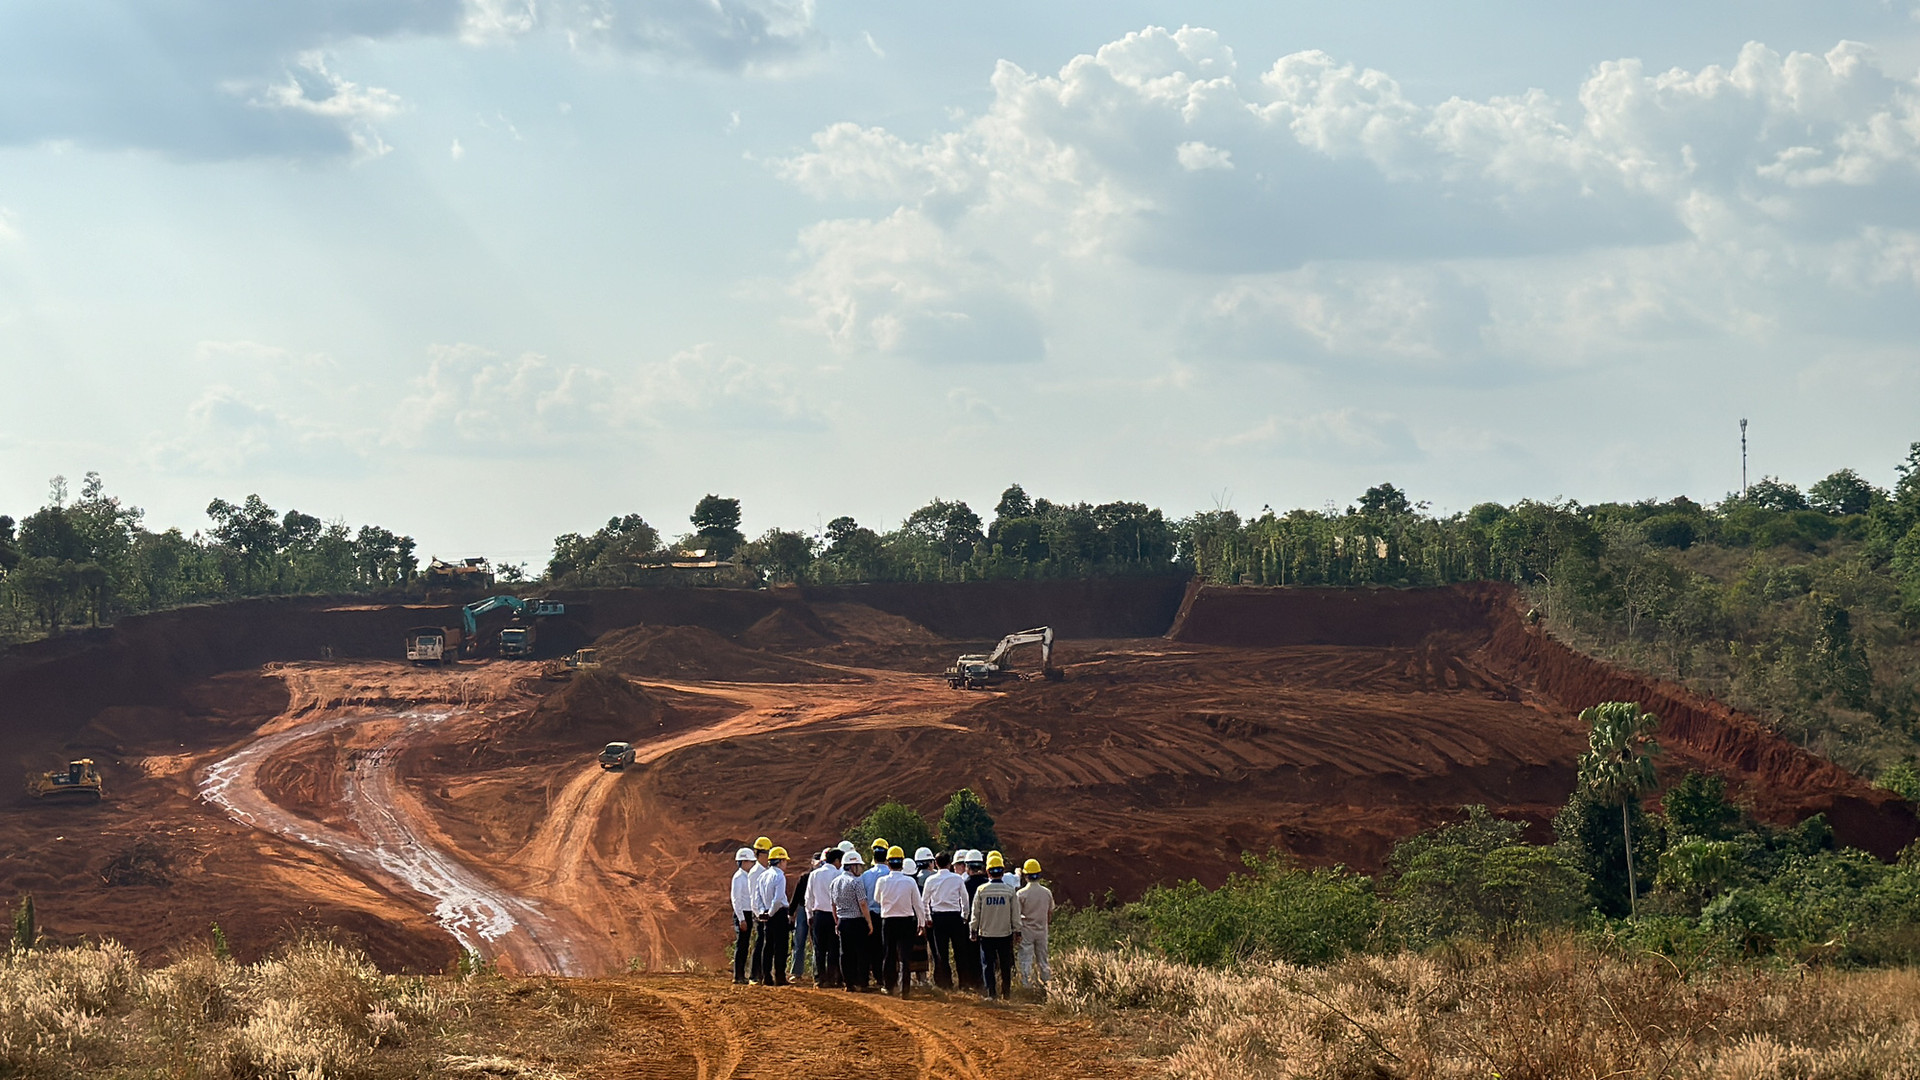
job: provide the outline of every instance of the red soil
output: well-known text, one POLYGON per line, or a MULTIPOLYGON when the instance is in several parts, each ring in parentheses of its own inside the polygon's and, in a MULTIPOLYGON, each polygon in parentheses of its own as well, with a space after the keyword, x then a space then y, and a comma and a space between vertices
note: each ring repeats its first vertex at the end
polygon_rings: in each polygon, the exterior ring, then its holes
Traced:
POLYGON ((281 602, 182 611, 0 658, 0 737, 22 768, 86 749, 107 767, 110 802, 94 809, 0 805, 0 830, 24 840, 0 851, 0 895, 31 888, 56 933, 112 933, 151 953, 220 921, 244 953, 299 925, 343 925, 394 967, 441 967, 454 951, 405 868, 385 868, 378 845, 400 843, 444 860, 471 901, 523 912, 523 926, 486 944, 514 965, 590 972, 722 954, 730 851, 763 833, 799 853, 828 845, 882 797, 900 797, 931 816, 962 785, 984 794, 1011 855, 1042 857, 1063 896, 1081 901, 1179 876, 1221 880, 1247 851, 1286 850, 1309 862, 1375 867, 1395 840, 1477 803, 1542 825, 1565 798, 1584 739, 1574 713, 1597 700, 1637 699, 1662 716, 1669 777, 1690 766, 1724 773, 1764 816, 1781 822, 1825 811, 1842 840, 1888 856, 1919 833, 1910 807, 1770 734, 1759 722, 1683 691, 1618 672, 1565 648, 1520 618, 1510 590, 1495 586, 1431 590, 1193 589, 1146 580, 793 590, 609 590, 567 597, 572 637, 598 641, 604 669, 543 682, 532 665, 490 661, 422 672, 386 658, 421 611, 281 602), (986 693, 948 691, 937 675, 956 652, 1042 622, 1072 633, 1059 652, 1069 678, 986 693), (262 735, 276 740, 232 791, 294 823, 250 831, 195 796, 196 777, 262 735), (137 840, 151 837, 168 864, 167 884, 109 885, 115 866, 142 866, 137 840), (601 773, 591 752, 616 737, 635 742, 640 762, 625 773, 601 773), (336 659, 262 668, 263 661, 314 656, 326 645, 336 659), (328 840, 302 842, 300 821, 328 840))

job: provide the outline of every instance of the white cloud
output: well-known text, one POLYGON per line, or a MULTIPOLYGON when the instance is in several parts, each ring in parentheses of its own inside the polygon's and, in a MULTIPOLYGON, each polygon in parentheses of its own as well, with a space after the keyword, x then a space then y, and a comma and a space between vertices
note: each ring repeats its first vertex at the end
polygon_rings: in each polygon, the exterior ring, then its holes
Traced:
POLYGON ((1313 50, 1289 55, 1250 75, 1216 33, 1188 27, 1134 32, 1041 75, 1002 61, 991 74, 992 101, 979 113, 919 140, 849 122, 826 126, 776 170, 810 196, 876 207, 868 216, 827 219, 802 232, 795 290, 811 312, 807 322, 842 349, 903 356, 985 352, 931 344, 953 327, 1014 326, 1036 358, 1072 317, 1060 282, 1110 281, 1122 293, 1159 284, 1160 320, 1181 326, 1173 348, 1295 360, 1345 358, 1441 370, 1456 364, 1560 366, 1651 339, 1722 332, 1747 337, 1912 322, 1920 254, 1920 83, 1882 70, 1867 47, 1845 41, 1823 54, 1777 52, 1749 43, 1728 66, 1651 73, 1632 58, 1599 64, 1572 101, 1535 91, 1480 100, 1415 101, 1391 76, 1313 50))
POLYGON ((1190 171, 1200 171, 1209 169, 1232 170, 1231 152, 1196 140, 1182 143, 1176 148, 1176 157, 1182 167, 1190 171))
POLYGON ((387 149, 376 126, 402 106, 398 94, 333 70, 322 55, 361 42, 412 37, 439 38, 481 48, 545 31, 564 36, 578 48, 638 56, 661 63, 742 72, 781 69, 821 49, 812 0, 410 0, 281 0, 272 4, 237 5, 221 0, 184 0, 159 6, 128 0, 76 4, 61 0, 18 0, 0 6, 0 145, 70 142, 85 147, 147 149, 185 158, 286 157, 292 158, 365 157, 387 149))
POLYGON ((1284 418, 1272 415, 1251 428, 1213 440, 1208 449, 1265 450, 1277 456, 1307 460, 1377 463, 1408 462, 1422 457, 1418 442, 1403 421, 1390 414, 1343 408, 1284 418))

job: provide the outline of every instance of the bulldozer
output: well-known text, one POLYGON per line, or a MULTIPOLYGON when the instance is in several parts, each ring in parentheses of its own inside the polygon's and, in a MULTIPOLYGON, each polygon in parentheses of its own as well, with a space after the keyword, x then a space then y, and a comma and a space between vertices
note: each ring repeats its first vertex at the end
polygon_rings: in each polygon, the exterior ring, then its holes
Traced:
POLYGON ((27 776, 27 792, 38 799, 53 802, 98 803, 103 797, 102 778, 92 759, 84 758, 69 762, 67 768, 27 776))
POLYGON ((1007 635, 990 654, 963 654, 944 673, 949 687, 956 689, 982 689, 1002 682, 1026 679, 1032 677, 1013 669, 1007 659, 1016 646, 1038 643, 1041 647, 1041 667, 1039 675, 1050 681, 1059 681, 1064 675, 1052 665, 1052 646, 1055 635, 1050 627, 1043 626, 1007 635))

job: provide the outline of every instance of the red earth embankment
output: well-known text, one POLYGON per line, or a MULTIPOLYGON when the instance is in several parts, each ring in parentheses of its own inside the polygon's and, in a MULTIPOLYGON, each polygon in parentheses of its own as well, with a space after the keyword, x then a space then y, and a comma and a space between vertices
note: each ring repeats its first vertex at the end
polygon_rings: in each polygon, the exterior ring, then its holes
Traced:
POLYGON ((1504 584, 1482 583, 1441 589, 1387 590, 1190 586, 1168 637, 1179 641, 1251 647, 1306 645, 1406 645, 1452 637, 1473 643, 1475 665, 1529 691, 1558 711, 1573 713, 1607 700, 1635 701, 1661 717, 1659 740, 1685 764, 1724 775, 1761 818, 1783 823, 1825 813, 1841 842, 1889 859, 1920 836, 1912 805, 1778 736, 1756 718, 1674 684, 1625 671, 1573 650, 1523 618, 1517 592, 1504 584))

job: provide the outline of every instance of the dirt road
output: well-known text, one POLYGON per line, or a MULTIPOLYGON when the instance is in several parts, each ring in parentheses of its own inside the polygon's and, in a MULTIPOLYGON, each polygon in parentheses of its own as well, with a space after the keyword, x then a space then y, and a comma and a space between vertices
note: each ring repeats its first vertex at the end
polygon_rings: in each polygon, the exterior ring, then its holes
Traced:
POLYGON ((608 980, 603 984, 611 1015, 621 1030, 637 1033, 626 1059, 596 1074, 609 1080, 737 1080, 748 1077, 869 1078, 876 1075, 971 1080, 1060 1080, 1065 1077, 1113 1080, 1141 1075, 1145 1070, 1082 1022, 1063 1022, 1022 1006, 986 1007, 928 999, 901 1002, 888 997, 795 987, 782 990, 733 986, 724 980, 701 976, 651 976, 637 980, 608 980))

